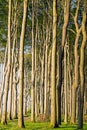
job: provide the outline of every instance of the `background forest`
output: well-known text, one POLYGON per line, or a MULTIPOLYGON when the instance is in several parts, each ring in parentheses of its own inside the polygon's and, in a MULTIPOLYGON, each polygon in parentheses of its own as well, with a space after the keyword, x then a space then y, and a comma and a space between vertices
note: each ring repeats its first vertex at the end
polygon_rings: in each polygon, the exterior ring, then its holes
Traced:
POLYGON ((14 130, 18 130, 22 128, 29 130, 52 130, 56 128, 61 130, 63 129, 67 129, 71 130, 76 129, 87 129, 87 92, 87 57, 87 0, 24 0, 0 0, 0 130, 10 129, 14 130))

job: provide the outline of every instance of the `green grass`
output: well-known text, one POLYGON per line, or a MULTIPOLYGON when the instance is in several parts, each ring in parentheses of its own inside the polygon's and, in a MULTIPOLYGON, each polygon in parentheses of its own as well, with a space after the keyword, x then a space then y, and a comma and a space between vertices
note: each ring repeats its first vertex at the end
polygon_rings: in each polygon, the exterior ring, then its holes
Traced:
MULTIPOLYGON (((12 120, 14 121, 10 121, 9 120, 8 125, 1 125, 0 123, 0 130, 76 130, 77 128, 77 126, 75 125, 71 125, 67 124, 69 125, 63 123, 60 127, 61 128, 52 128, 48 127, 51 125, 50 124, 49 122, 41 123, 36 122, 38 123, 33 123, 26 121, 25 122, 25 128, 20 129, 19 127, 18 129, 17 120, 12 120)), ((87 130, 87 124, 84 124, 84 129, 82 130, 87 130)))

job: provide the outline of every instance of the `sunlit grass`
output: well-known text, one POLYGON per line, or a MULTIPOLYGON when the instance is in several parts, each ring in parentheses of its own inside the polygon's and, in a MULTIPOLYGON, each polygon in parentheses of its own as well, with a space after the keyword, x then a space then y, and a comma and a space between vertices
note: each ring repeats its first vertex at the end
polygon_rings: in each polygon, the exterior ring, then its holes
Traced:
MULTIPOLYGON (((26 122, 25 120, 25 128, 19 129, 18 127, 17 120, 11 120, 13 121, 8 121, 8 125, 1 125, 0 123, 0 130, 77 130, 77 125, 73 125, 61 123, 63 124, 58 128, 52 128, 48 127, 50 126, 50 123, 48 122, 43 123, 35 122, 37 123, 32 123, 27 120, 26 122)), ((85 122, 84 127, 84 129, 82 130, 87 130, 87 125, 85 122)))

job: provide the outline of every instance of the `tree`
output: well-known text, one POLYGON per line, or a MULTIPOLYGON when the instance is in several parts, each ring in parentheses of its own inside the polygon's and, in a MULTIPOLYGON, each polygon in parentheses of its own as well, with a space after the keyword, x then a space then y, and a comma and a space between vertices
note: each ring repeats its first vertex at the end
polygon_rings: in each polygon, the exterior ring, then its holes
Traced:
POLYGON ((85 86, 84 75, 84 66, 85 52, 85 47, 87 40, 86 34, 87 36, 86 29, 87 15, 87 1, 85 0, 84 1, 84 9, 83 13, 82 26, 82 32, 83 38, 80 50, 80 83, 79 92, 78 107, 78 129, 82 129, 83 127, 83 114, 84 100, 84 90, 85 86))
POLYGON ((35 47, 34 34, 34 0, 32 0, 32 82, 31 95, 31 102, 32 100, 31 105, 31 121, 34 122, 35 122, 35 47))
POLYGON ((3 112, 2 117, 1 123, 3 124, 7 124, 7 105, 8 93, 9 85, 9 81, 11 66, 10 68, 11 62, 11 6, 12 2, 13 1, 9 0, 9 5, 8 18, 8 54, 7 67, 6 80, 5 86, 6 85, 5 87, 4 100, 3 112))
POLYGON ((61 124, 61 95, 62 81, 62 70, 63 62, 64 48, 66 40, 67 30, 68 23, 69 19, 69 12, 70 4, 70 0, 65 0, 64 3, 64 22, 62 30, 62 40, 61 47, 59 51, 59 75, 58 88, 58 123, 61 124))
POLYGON ((80 0, 78 0, 78 3, 77 8, 75 14, 74 21, 76 29, 76 36, 75 40, 74 53, 75 62, 74 69, 74 76, 75 74, 73 83, 72 88, 72 112, 71 119, 71 123, 75 123, 76 121, 76 91, 78 87, 79 75, 79 61, 78 46, 79 41, 81 30, 83 28, 79 27, 77 20, 78 19, 78 15, 80 4, 80 0))
POLYGON ((57 28, 57 0, 53 0, 53 38, 52 53, 52 59, 51 74, 51 126, 54 127, 58 127, 58 125, 56 115, 56 42, 57 32, 56 34, 57 28))
POLYGON ((20 46, 19 61, 19 75, 20 73, 19 78, 19 102, 18 117, 18 125, 20 128, 24 127, 23 111, 23 87, 24 83, 23 85, 24 75, 24 43, 25 29, 26 25, 27 11, 28 0, 24 0, 24 9, 23 16, 22 27, 20 39, 20 46))

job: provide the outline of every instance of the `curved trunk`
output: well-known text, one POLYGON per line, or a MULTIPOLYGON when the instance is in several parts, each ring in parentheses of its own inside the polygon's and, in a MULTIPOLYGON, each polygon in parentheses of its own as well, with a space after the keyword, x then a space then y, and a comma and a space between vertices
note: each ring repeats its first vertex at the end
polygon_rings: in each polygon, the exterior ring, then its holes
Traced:
POLYGON ((74 72, 75 74, 73 83, 72 88, 72 110, 71 119, 71 123, 73 123, 73 125, 76 121, 76 91, 78 87, 78 83, 79 73, 79 61, 78 48, 78 44, 80 36, 81 30, 81 26, 79 29, 79 26, 77 22, 79 8, 80 4, 80 0, 78 0, 78 3, 75 15, 74 20, 75 25, 76 29, 76 35, 75 42, 74 53, 75 63, 74 68, 74 72))
POLYGON ((18 125, 20 128, 24 127, 23 111, 23 87, 24 83, 23 85, 24 75, 24 70, 23 72, 24 68, 23 70, 24 64, 24 43, 25 29, 26 23, 27 9, 28 1, 26 0, 24 0, 24 9, 23 16, 22 27, 20 39, 20 48, 19 63, 19 75, 20 73, 19 78, 19 104, 18 108, 19 106, 18 113, 18 125))
POLYGON ((9 0, 9 6, 8 19, 8 55, 7 68, 6 78, 5 85, 4 99, 4 105, 3 103, 4 107, 3 105, 3 111, 1 123, 3 124, 7 124, 7 104, 8 96, 9 82, 10 73, 11 67, 10 68, 11 56, 11 0, 9 0))
POLYGON ((64 47, 66 39, 66 35, 67 31, 66 33, 67 29, 66 31, 68 24, 69 18, 69 14, 70 0, 65 0, 64 11, 64 22, 62 32, 62 42, 59 54, 59 75, 58 88, 58 123, 61 124, 61 94, 62 80, 62 64, 64 52, 64 47))

